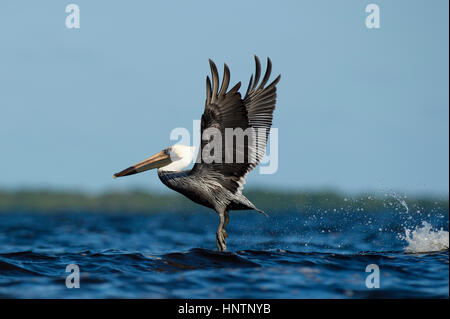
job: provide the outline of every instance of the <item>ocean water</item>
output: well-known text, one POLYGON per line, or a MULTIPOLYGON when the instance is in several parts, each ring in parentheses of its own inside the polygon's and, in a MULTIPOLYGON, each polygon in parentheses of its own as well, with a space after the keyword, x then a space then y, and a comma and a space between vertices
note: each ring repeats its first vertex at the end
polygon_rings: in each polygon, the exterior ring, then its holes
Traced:
POLYGON ((124 213, 113 215, 94 213, 35 214, 23 212, 13 212, 0 215, 0 297, 7 298, 437 298, 449 298, 449 255, 448 212, 401 212, 387 210, 383 212, 344 212, 340 210, 279 213, 272 212, 269 218, 253 212, 232 212, 228 228, 227 253, 216 252, 215 235, 219 217, 213 212, 193 214, 168 212, 145 215, 124 213), (75 263, 80 269, 80 288, 66 288, 66 266, 75 263), (376 272, 379 276, 379 287, 368 288, 365 281, 376 284, 376 272))

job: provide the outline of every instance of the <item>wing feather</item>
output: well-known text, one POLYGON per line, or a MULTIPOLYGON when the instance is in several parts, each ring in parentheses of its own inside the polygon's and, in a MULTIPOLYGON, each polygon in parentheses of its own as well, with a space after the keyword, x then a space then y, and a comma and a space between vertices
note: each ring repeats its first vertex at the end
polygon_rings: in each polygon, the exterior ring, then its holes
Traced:
POLYGON ((251 76, 245 97, 242 100, 239 90, 241 83, 239 82, 227 92, 230 80, 230 72, 228 66, 224 65, 223 79, 219 90, 219 77, 216 65, 213 61, 209 60, 212 82, 208 76, 206 80, 206 96, 205 109, 201 121, 201 133, 202 137, 197 161, 190 173, 206 175, 233 193, 241 192, 247 175, 261 160, 264 154, 271 125, 276 101, 276 85, 280 79, 280 75, 270 84, 266 86, 271 74, 272 66, 271 60, 267 58, 267 68, 260 84, 259 80, 261 75, 261 65, 259 59, 255 54, 255 74, 251 76), (203 135, 210 127, 220 130, 222 141, 222 161, 209 163, 202 154, 204 148, 212 139, 205 140, 203 135), (237 145, 237 139, 231 149, 225 140, 227 128, 247 130, 245 129, 251 128, 253 143, 245 138, 244 145, 237 145), (233 163, 225 163, 226 154, 233 155, 233 163), (244 162, 236 163, 237 155, 244 155, 244 162), (258 130, 263 130, 262 137, 258 134, 258 130))

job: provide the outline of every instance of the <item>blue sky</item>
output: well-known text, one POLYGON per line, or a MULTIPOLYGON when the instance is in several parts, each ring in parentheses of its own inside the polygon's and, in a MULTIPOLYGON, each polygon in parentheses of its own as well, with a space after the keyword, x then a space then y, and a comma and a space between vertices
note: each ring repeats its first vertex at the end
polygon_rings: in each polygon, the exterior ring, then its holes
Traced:
POLYGON ((250 174, 246 187, 281 187, 291 189, 309 189, 334 188, 347 192, 395 190, 412 193, 448 194, 449 182, 448 1, 372 1, 380 6, 381 29, 367 29, 365 25, 365 8, 371 1, 258 1, 169 1, 74 1, 1 1, 0 6, 0 159, 1 169, 0 188, 41 187, 78 189, 92 191, 146 187, 160 191, 166 190, 153 171, 113 181, 112 174, 174 143, 168 137, 174 127, 192 128, 192 120, 201 118, 205 98, 205 78, 209 71, 208 57, 221 66, 225 61, 231 69, 232 84, 242 80, 244 88, 254 68, 253 54, 272 58, 274 75, 281 73, 274 124, 279 129, 279 170, 273 175, 250 174), (81 29, 65 28, 65 6, 70 3, 79 4, 81 29))

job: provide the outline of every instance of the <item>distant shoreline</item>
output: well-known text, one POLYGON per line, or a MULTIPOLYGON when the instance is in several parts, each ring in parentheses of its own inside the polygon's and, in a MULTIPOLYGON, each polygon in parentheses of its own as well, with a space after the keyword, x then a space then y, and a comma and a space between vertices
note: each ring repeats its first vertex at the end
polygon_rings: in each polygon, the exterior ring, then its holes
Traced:
MULTIPOLYGON (((155 193, 147 190, 136 190, 123 192, 109 191, 93 195, 87 193, 72 191, 38 190, 0 190, 0 213, 23 212, 49 213, 82 212, 117 213, 121 212, 152 213, 160 211, 189 212, 207 211, 204 207, 198 205, 178 194, 155 193)), ((272 212, 295 212, 302 213, 319 210, 325 212, 348 211, 370 211, 370 212, 391 210, 406 211, 425 211, 429 213, 449 213, 449 198, 439 199, 430 195, 409 197, 386 194, 382 196, 370 192, 350 195, 331 191, 281 191, 271 190, 267 191, 250 189, 243 192, 258 208, 272 212)))

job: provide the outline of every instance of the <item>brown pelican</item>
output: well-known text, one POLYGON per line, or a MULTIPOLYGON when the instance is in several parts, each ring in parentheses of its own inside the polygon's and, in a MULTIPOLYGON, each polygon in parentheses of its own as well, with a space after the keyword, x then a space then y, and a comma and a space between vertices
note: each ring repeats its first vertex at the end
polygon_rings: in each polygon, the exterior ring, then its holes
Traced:
POLYGON ((261 69, 259 58, 255 55, 256 71, 251 77, 244 99, 238 91, 242 83, 239 82, 229 90, 230 72, 228 66, 224 65, 223 79, 219 90, 219 78, 217 68, 213 61, 209 60, 212 77, 212 85, 210 78, 206 77, 206 99, 204 112, 201 119, 201 135, 200 148, 195 164, 191 170, 183 170, 191 163, 195 156, 195 148, 178 144, 171 146, 156 154, 114 175, 116 177, 131 175, 151 169, 158 168, 158 176, 165 185, 197 203, 213 209, 219 214, 220 221, 216 234, 217 250, 222 251, 226 250, 225 240, 228 236, 225 229, 229 221, 229 210, 254 210, 266 214, 261 210, 255 207, 242 193, 243 186, 247 175, 260 161, 264 155, 268 136, 272 122, 276 101, 276 85, 280 79, 280 75, 270 84, 266 86, 271 73, 271 62, 268 57, 266 72, 259 84, 261 69), (229 129, 247 133, 246 138, 231 137, 231 143, 227 136, 229 129), (211 144, 213 139, 217 148, 212 161, 210 157, 211 144))

